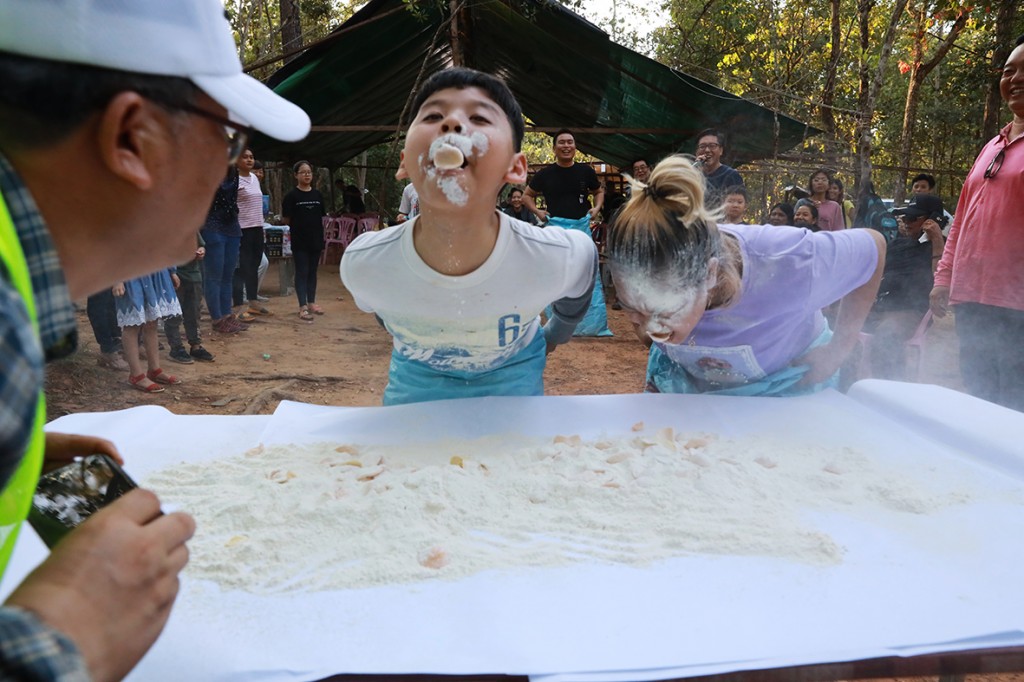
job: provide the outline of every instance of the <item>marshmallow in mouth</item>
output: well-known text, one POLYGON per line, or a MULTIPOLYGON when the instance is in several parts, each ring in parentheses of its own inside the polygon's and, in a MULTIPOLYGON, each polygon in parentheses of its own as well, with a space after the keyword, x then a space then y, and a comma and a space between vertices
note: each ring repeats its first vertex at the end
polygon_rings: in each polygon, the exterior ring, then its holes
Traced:
POLYGON ((654 341, 660 343, 666 343, 670 339, 672 335, 672 331, 670 330, 665 331, 661 330, 655 331, 648 330, 647 332, 649 337, 654 341))
POLYGON ((486 153, 488 146, 488 139, 482 134, 477 132, 470 136, 454 133, 444 135, 434 140, 430 146, 428 153, 429 159, 437 170, 454 170, 464 166, 468 158, 486 153))
POLYGON ((433 162, 435 167, 440 170, 450 170, 462 167, 466 157, 460 149, 450 144, 445 143, 440 145, 432 155, 433 162))

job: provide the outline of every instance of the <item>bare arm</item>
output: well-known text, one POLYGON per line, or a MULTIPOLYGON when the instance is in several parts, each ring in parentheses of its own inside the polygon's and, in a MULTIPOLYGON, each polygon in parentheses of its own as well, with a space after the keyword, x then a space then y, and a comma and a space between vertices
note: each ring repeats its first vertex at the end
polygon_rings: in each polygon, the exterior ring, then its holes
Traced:
POLYGON ((605 189, 602 183, 593 193, 593 206, 589 212, 591 218, 595 218, 602 210, 605 196, 605 189))
POLYGON ((876 230, 864 230, 874 240, 877 251, 876 267, 868 281, 841 299, 835 329, 831 340, 826 344, 813 348, 802 356, 793 361, 792 365, 808 365, 809 369, 798 385, 803 386, 812 385, 827 379, 836 372, 858 341, 858 335, 875 301, 884 270, 886 249, 885 238, 876 230))
POLYGON ((953 221, 939 261, 933 261, 934 267, 934 286, 929 296, 930 309, 935 317, 942 318, 949 312, 950 287, 953 263, 959 236, 960 222, 959 215, 953 221))
POLYGON ((535 198, 539 194, 531 187, 527 186, 523 196, 523 203, 542 223, 547 221, 549 216, 548 212, 539 210, 536 205, 535 198))
POLYGON ((936 221, 930 219, 924 222, 923 230, 928 237, 932 250, 932 262, 931 264, 933 275, 938 268, 938 265, 943 255, 945 240, 942 234, 941 229, 936 221))

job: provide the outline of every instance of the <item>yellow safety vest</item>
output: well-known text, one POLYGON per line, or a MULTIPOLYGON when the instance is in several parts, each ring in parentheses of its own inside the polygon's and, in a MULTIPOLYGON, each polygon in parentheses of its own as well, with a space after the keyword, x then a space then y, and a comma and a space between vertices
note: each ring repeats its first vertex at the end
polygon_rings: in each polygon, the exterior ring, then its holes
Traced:
MULTIPOLYGON (((21 524, 27 516, 42 467, 45 445, 44 425, 46 416, 45 399, 40 390, 31 435, 25 455, 0 495, 0 577, 6 567, 15 544, 21 524)), ((39 327, 29 269, 15 228, 3 198, 0 193, 0 256, 6 268, 12 283, 21 296, 36 334, 39 337, 39 327)))

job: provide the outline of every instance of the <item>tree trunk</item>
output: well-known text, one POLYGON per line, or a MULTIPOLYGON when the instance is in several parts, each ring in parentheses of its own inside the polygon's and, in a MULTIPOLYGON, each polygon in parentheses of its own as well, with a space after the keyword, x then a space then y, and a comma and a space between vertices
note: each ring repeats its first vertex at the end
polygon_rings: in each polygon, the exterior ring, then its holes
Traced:
POLYGON ((903 202, 911 164, 911 152, 914 142, 913 138, 920 96, 920 89, 925 79, 946 56, 967 23, 968 15, 966 11, 962 11, 950 28, 949 32, 930 59, 924 60, 924 47, 928 2, 915 9, 915 27, 911 69, 905 105, 901 140, 899 166, 893 193, 894 201, 898 204, 903 202))
POLYGON ((831 47, 828 67, 821 105, 821 119, 829 140, 826 154, 832 166, 836 165, 836 122, 833 108, 835 97, 836 76, 841 52, 840 0, 831 0, 831 47))
POLYGON ((871 160, 872 144, 872 122, 875 105, 892 50, 898 24, 909 0, 896 0, 885 31, 875 71, 871 74, 867 59, 870 43, 870 13, 875 4, 873 0, 859 0, 858 11, 860 26, 861 49, 860 62, 860 92, 858 104, 857 131, 857 177, 859 181, 859 191, 863 191, 865 184, 871 180, 872 164, 871 160))
POLYGON ((361 193, 366 187, 366 183, 368 152, 365 150, 359 155, 358 160, 359 166, 356 172, 357 184, 361 193))
MULTIPOLYGON (((995 29, 995 47, 993 51, 992 62, 993 72, 998 74, 1001 70, 1011 51, 1014 34, 1014 27, 1019 0, 1001 0, 998 6, 998 10, 995 29)), ((1000 128, 1000 121, 1003 105, 999 89, 999 77, 995 76, 991 80, 987 95, 983 127, 983 140, 994 138, 1000 128)))
MULTIPOLYGON (((280 25, 282 40, 282 53, 287 54, 301 47, 302 43, 301 21, 299 7, 299 0, 279 0, 280 8, 280 25)), ((285 58, 285 63, 293 59, 295 55, 285 58)))
POLYGON ((470 52, 470 14, 464 3, 457 0, 449 0, 450 21, 449 34, 452 62, 453 66, 473 67, 468 61, 470 52))

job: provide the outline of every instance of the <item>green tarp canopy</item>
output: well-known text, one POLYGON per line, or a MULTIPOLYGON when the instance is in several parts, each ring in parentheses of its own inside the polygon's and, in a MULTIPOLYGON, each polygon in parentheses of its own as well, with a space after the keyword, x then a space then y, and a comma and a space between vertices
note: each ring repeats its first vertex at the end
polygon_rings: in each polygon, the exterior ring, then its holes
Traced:
POLYGON ((546 0, 474 0, 432 1, 372 0, 325 39, 308 48, 268 79, 271 87, 309 112, 314 129, 305 141, 287 144, 261 137, 255 143, 261 158, 288 161, 303 158, 319 165, 339 166, 368 148, 395 138, 412 113, 403 111, 418 80, 455 62, 500 76, 510 85, 532 127, 548 132, 564 127, 574 129, 579 150, 621 167, 642 156, 653 161, 673 151, 694 152, 696 133, 713 126, 730 135, 725 161, 735 164, 784 152, 819 130, 670 68, 613 42, 604 31, 557 3, 546 0))

